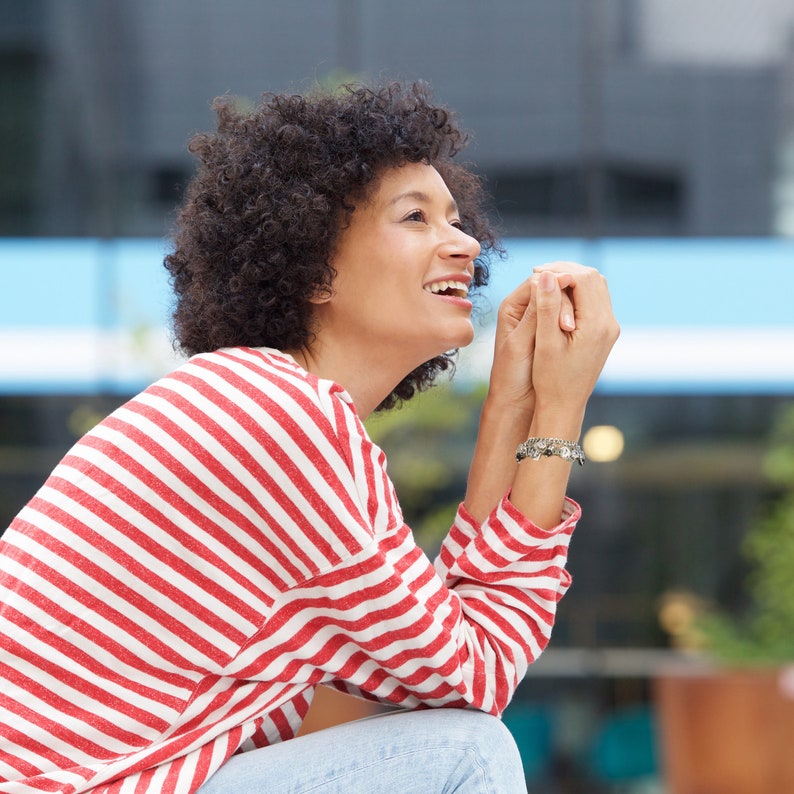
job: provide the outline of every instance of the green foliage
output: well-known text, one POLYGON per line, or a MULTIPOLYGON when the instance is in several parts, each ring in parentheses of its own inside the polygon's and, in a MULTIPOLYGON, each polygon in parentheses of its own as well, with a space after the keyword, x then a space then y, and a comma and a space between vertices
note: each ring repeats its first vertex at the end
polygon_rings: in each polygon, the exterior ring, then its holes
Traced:
POLYGON ((336 68, 317 80, 317 90, 323 94, 336 94, 340 92, 343 86, 351 84, 362 84, 366 82, 365 76, 340 68, 336 68))
POLYGON ((755 665, 789 663, 794 659, 794 404, 780 415, 774 427, 771 446, 764 461, 764 472, 770 483, 777 490, 773 500, 764 514, 750 527, 742 550, 751 565, 751 573, 747 583, 751 602, 747 611, 737 618, 718 613, 705 616, 700 626, 705 645, 712 655, 724 663, 735 665, 755 665))
MULTIPOLYGON (((324 95, 329 94, 333 95, 341 92, 343 86, 351 84, 364 84, 366 80, 365 76, 337 67, 321 77, 317 78, 314 85, 308 91, 309 95, 316 94, 324 95)), ((228 99, 235 111, 244 116, 251 114, 255 109, 257 104, 255 100, 245 95, 229 95, 228 99)))
POLYGON ((450 526, 459 502, 463 499, 485 388, 466 390, 445 383, 415 397, 400 408, 371 416, 366 426, 372 438, 387 454, 390 475, 394 483, 406 521, 413 530, 419 544, 430 554, 434 553, 450 526))
POLYGON ((243 95, 231 95, 229 98, 231 105, 235 111, 241 115, 246 116, 250 115, 256 107, 256 102, 250 97, 243 95))

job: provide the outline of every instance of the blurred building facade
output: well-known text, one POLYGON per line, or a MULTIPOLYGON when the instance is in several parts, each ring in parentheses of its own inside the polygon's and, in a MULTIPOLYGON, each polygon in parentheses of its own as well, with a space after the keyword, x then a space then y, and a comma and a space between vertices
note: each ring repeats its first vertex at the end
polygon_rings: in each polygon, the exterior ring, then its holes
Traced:
POLYGON ((766 235, 791 229, 794 71, 794 8, 784 0, 762 0, 756 3, 667 0, 501 0, 489 4, 467 0, 408 0, 398 4, 377 0, 294 0, 288 2, 185 0, 25 0, 0 0, 0 95, 4 107, 0 135, 0 233, 7 235, 160 235, 167 230, 168 215, 193 166, 185 147, 191 133, 214 126, 209 104, 215 95, 232 94, 256 101, 264 91, 297 91, 344 75, 365 79, 428 79, 439 100, 457 110, 474 137, 468 155, 490 184, 506 234, 545 236, 662 235, 766 235))

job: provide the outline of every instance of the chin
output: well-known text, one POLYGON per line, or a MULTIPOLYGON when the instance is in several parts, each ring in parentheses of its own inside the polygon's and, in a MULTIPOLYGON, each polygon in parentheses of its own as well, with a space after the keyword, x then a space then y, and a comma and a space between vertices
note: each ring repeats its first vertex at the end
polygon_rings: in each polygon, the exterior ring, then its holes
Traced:
POLYGON ((454 348, 460 348, 467 347, 474 340, 475 334, 473 326, 469 325, 469 326, 465 334, 462 333, 458 341, 454 344, 454 348))
POLYGON ((475 335, 472 328, 472 332, 467 336, 465 340, 458 344, 457 347, 460 348, 466 347, 472 343, 474 339, 475 335))
POLYGON ((438 338, 438 344, 431 350, 427 348, 423 356, 423 363, 432 359, 438 356, 456 352, 459 348, 467 347, 474 340, 475 334, 473 326, 469 323, 468 327, 457 329, 457 333, 447 333, 444 338, 438 338))

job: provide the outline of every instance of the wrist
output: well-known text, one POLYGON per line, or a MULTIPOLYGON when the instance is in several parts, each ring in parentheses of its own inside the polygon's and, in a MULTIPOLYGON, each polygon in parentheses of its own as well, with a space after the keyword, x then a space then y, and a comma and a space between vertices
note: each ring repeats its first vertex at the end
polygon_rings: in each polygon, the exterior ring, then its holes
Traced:
POLYGON ((537 406, 528 430, 528 436, 535 437, 546 437, 559 438, 574 442, 578 441, 581 434, 584 418, 584 407, 578 408, 564 408, 560 406, 537 406))
POLYGON ((479 433, 489 438, 494 444, 504 443, 508 449, 525 439, 529 434, 533 416, 531 411, 509 403, 503 403, 499 401, 491 401, 486 398, 481 411, 479 422, 479 433))
POLYGON ((534 413, 535 401, 533 395, 522 400, 512 400, 500 394, 490 391, 485 398, 482 409, 482 414, 497 418, 501 421, 510 421, 524 424, 528 427, 534 413))

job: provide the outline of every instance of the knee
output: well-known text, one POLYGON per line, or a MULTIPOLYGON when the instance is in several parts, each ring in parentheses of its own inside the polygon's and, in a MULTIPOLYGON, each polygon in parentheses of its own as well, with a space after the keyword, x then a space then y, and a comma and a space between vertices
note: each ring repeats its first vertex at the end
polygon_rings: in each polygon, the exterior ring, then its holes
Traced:
POLYGON ((465 715, 461 723, 465 724, 467 733, 474 746, 482 748, 483 753, 487 755, 498 753, 504 753, 518 757, 518 748, 512 735, 501 719, 486 713, 472 710, 465 710, 461 713, 465 715))
POLYGON ((526 791, 521 756, 517 745, 512 735, 501 719, 485 713, 468 709, 455 711, 455 732, 459 741, 463 741, 478 760, 478 764, 488 778, 501 781, 500 785, 495 786, 494 790, 507 792, 526 791))

